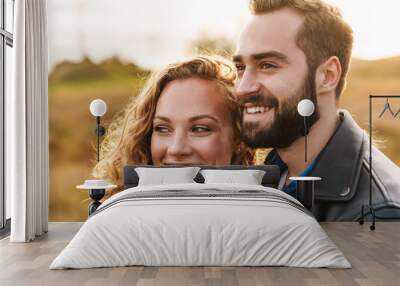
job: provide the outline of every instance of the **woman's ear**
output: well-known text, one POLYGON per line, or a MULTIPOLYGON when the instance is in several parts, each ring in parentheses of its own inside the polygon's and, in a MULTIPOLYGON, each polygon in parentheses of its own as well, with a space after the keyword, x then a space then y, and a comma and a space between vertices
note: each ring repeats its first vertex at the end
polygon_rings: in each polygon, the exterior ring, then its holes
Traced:
POLYGON ((340 62, 338 56, 332 56, 321 64, 317 69, 315 78, 316 82, 316 88, 317 94, 321 95, 329 93, 335 93, 338 84, 341 77, 342 70, 340 62))

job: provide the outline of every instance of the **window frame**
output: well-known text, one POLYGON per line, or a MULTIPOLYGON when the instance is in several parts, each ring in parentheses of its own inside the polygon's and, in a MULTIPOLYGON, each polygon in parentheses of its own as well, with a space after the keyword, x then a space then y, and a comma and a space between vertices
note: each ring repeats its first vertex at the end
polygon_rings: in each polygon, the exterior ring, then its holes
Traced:
MULTIPOLYGON (((13 33, 8 31, 6 27, 7 16, 10 17, 7 13, 6 8, 6 1, 12 1, 12 13, 11 17, 14 19, 15 14, 14 10, 15 6, 15 0, 0 0, 1 9, 0 34, 0 57, 1 61, 0 74, 0 97, 1 95, 0 104, 0 238, 10 232, 10 224, 11 218, 7 219, 6 204, 5 173, 5 130, 6 126, 5 121, 5 111, 6 83, 6 64, 7 59, 6 54, 7 46, 13 49, 13 33)), ((12 31, 14 28, 14 24, 13 24, 12 31)))

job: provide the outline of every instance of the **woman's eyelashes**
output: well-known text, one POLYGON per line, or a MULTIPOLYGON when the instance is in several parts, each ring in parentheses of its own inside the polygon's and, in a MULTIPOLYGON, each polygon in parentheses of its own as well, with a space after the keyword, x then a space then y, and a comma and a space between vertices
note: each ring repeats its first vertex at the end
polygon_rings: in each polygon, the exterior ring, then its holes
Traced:
MULTIPOLYGON (((205 135, 210 133, 211 131, 212 133, 212 128, 208 126, 202 125, 195 125, 188 128, 188 130, 189 132, 194 134, 195 135, 205 135)), ((153 128, 153 132, 161 134, 169 134, 174 132, 174 128, 164 125, 155 125, 153 128)))
POLYGON ((166 134, 170 132, 170 128, 166 126, 160 125, 156 125, 155 127, 154 125, 153 132, 164 134, 166 134))
POLYGON ((210 127, 201 125, 196 125, 191 128, 191 132, 197 134, 207 134, 211 132, 213 130, 210 127))

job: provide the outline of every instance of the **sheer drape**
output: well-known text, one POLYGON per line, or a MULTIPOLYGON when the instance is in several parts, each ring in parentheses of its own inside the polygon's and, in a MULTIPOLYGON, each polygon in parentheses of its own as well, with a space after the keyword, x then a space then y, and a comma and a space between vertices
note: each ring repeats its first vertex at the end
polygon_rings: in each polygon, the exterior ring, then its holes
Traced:
POLYGON ((20 0, 15 2, 14 64, 13 79, 13 91, 10 98, 7 98, 6 123, 6 187, 11 189, 11 233, 10 242, 26 242, 31 240, 47 231, 48 227, 48 101, 48 53, 46 0, 20 0))

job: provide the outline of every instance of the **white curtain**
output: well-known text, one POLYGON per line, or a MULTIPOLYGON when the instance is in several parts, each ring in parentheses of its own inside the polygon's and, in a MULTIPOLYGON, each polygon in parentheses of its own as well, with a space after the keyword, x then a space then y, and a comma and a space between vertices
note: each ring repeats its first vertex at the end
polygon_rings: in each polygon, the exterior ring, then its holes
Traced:
POLYGON ((6 187, 11 189, 11 231, 10 242, 27 242, 32 240, 46 232, 48 228, 48 164, 48 52, 46 0, 19 0, 15 2, 14 35, 14 49, 13 91, 10 98, 6 98, 6 187))

